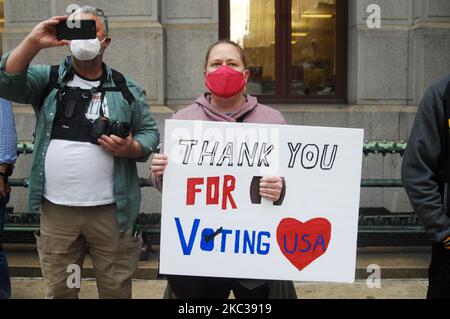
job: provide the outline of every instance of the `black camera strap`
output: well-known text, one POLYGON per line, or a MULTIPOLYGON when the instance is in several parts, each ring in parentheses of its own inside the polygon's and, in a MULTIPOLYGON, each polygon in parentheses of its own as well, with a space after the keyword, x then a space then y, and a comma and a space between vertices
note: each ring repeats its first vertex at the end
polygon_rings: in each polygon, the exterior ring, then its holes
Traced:
MULTIPOLYGON (((70 64, 66 73, 61 82, 59 89, 58 97, 58 101, 61 102, 68 89, 69 90, 77 90, 83 92, 89 93, 91 96, 99 92, 101 95, 100 99, 99 114, 100 117, 104 117, 104 101, 106 93, 106 89, 103 86, 106 81, 107 77, 107 70, 105 64, 102 65, 103 70, 99 86, 91 89, 83 89, 76 87, 69 87, 68 84, 73 78, 76 73, 74 72, 73 68, 70 64)), ((54 70, 50 72, 54 72, 54 70)))
POLYGON ((54 89, 58 89, 57 96, 57 108, 52 129, 52 139, 59 139, 75 141, 97 143, 92 141, 92 130, 98 129, 98 127, 94 128, 96 121, 93 122, 85 117, 94 94, 100 93, 100 105, 98 111, 99 118, 104 122, 105 115, 104 104, 106 96, 106 92, 121 92, 124 98, 128 103, 130 107, 135 100, 134 97, 127 86, 125 77, 120 73, 112 69, 111 72, 112 79, 115 85, 114 87, 105 87, 104 85, 108 76, 108 72, 105 63, 102 64, 103 71, 99 86, 89 89, 83 89, 79 87, 74 87, 67 85, 73 79, 76 74, 70 59, 67 59, 65 65, 67 70, 62 78, 59 75, 59 65, 51 66, 50 71, 49 82, 44 92, 41 106, 46 98, 54 89))
POLYGON ((106 91, 102 90, 101 92, 101 96, 99 109, 99 113, 100 117, 104 117, 105 116, 104 113, 103 106, 106 93, 106 91))
MULTIPOLYGON (((93 93, 98 92, 120 92, 124 98, 128 103, 130 107, 135 100, 134 96, 129 89, 126 83, 125 77, 119 72, 111 68, 111 74, 115 87, 104 87, 103 85, 106 80, 107 72, 105 63, 103 66, 103 76, 101 80, 100 86, 93 91, 93 93)), ((72 65, 70 58, 66 58, 65 65, 68 69, 64 77, 61 81, 60 85, 58 84, 59 76, 59 65, 53 65, 50 67, 49 80, 45 89, 44 89, 40 104, 40 107, 42 107, 48 95, 55 89, 59 90, 63 87, 66 87, 68 82, 73 79, 74 73, 72 65)), ((105 96, 103 94, 102 103, 105 96)))
POLYGON ((113 81, 116 86, 117 87, 103 87, 102 90, 112 92, 121 92, 125 100, 129 103, 130 107, 135 100, 134 96, 130 91, 126 83, 126 80, 124 76, 119 72, 113 69, 111 69, 112 77, 113 81))

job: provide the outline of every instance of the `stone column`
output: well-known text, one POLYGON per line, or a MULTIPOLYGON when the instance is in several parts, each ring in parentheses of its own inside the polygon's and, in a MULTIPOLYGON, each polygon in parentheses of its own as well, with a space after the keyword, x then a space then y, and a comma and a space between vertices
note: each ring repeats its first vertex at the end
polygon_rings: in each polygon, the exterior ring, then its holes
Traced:
POLYGON ((218 0, 165 0, 161 2, 161 22, 164 27, 167 54, 166 57, 166 70, 167 80, 166 84, 167 100, 167 105, 175 105, 173 104, 186 105, 191 104, 204 90, 204 78, 203 74, 204 56, 208 47, 218 39, 218 0))
MULTIPOLYGON (((348 97, 349 103, 371 111, 370 133, 365 137, 373 140, 386 139, 408 139, 418 104, 429 85, 450 73, 450 0, 349 0, 349 66, 348 97), (371 4, 378 4, 381 9, 381 29, 368 29, 366 22, 369 15, 366 8, 371 4)), ((362 206, 378 206, 382 203, 390 211, 403 211, 412 210, 403 190, 399 189, 362 189, 362 206)), ((400 178, 401 158, 393 156, 380 157, 371 155, 364 160, 363 178, 400 178)))
POLYGON ((349 37, 348 100, 350 104, 391 104, 403 105, 407 104, 408 96, 408 39, 412 16, 412 0, 349 0, 349 37), (366 22, 370 14, 367 9, 370 4, 378 4, 381 9, 381 29, 369 29, 366 22))
MULTIPOLYGON (((354 108, 363 110, 370 119, 370 124, 365 131, 365 138, 371 140, 397 140, 408 137, 414 114, 405 108, 408 103, 409 35, 412 24, 413 0, 349 0, 349 4, 348 89, 348 101, 354 108), (367 7, 372 4, 377 4, 381 9, 381 29, 372 29, 367 26, 367 19, 372 12, 367 12, 367 7)), ((377 188, 361 188, 361 207, 384 207, 391 211, 412 211, 409 202, 403 189, 377 188)), ((371 155, 364 157, 362 178, 367 179, 399 179, 402 159, 399 155, 371 155)))
POLYGON ((442 78, 450 73, 450 1, 446 0, 413 0, 413 25, 410 32, 409 57, 410 58, 409 71, 409 98, 414 105, 419 104, 420 100, 427 89, 432 83, 442 78))

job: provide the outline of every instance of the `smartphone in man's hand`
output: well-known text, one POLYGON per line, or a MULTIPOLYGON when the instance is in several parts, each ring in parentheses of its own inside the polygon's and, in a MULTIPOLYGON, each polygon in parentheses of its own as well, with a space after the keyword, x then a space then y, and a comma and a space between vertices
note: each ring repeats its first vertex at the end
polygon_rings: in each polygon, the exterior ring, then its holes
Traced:
POLYGON ((66 20, 60 22, 57 26, 57 32, 56 30, 58 40, 73 40, 88 39, 92 39, 96 38, 96 20, 66 20))

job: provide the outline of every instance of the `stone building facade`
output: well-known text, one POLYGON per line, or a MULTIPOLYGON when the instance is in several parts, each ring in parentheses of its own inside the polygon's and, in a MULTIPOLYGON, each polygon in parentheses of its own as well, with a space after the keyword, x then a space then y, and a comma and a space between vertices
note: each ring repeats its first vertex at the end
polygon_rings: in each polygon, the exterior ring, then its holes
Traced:
MULTIPOLYGON (((287 104, 275 103, 270 105, 283 112, 289 124, 364 128, 366 140, 407 140, 417 107, 424 92, 431 83, 450 73, 450 0, 348 0, 347 51, 348 64, 347 77, 347 103, 335 105, 325 104, 287 104), (381 29, 369 29, 366 22, 369 15, 366 8, 371 4, 378 4, 381 9, 381 29)), ((174 111, 190 103, 203 92, 203 58, 207 47, 219 38, 219 0, 92 0, 77 2, 102 8, 109 17, 112 43, 106 54, 106 63, 137 80, 146 90, 150 105, 163 137, 165 119, 170 118, 174 111)), ((13 49, 38 22, 51 16, 65 14, 67 6, 74 0, 4 0, 3 52, 13 49)), ((402 189, 371 188, 361 190, 361 207, 384 207, 393 212, 410 211, 411 207, 402 189)), ((363 178, 399 178, 401 161, 399 156, 370 155, 364 159, 363 178)), ((19 140, 31 141, 36 117, 29 106, 14 105, 19 140)), ((155 190, 146 188, 143 193, 142 211, 150 213, 160 211, 161 198, 155 190)), ((68 53, 67 48, 47 49, 38 55, 33 63, 56 64, 68 53)), ((11 204, 18 211, 27 211, 24 198, 26 190, 15 188, 11 204)), ((30 156, 21 156, 17 164, 16 177, 27 177, 30 165, 30 156)), ((140 177, 148 177, 149 163, 139 165, 140 177)))

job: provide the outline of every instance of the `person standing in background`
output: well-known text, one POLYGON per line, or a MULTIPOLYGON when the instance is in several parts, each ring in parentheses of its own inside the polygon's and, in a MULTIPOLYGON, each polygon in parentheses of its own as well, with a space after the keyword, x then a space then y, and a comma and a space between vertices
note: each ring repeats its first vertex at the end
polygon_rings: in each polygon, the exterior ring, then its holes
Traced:
MULTIPOLYGON (((16 148, 17 144, 17 136, 15 127, 11 102, 6 100, 0 99, 0 234, 3 232, 5 217, 6 206, 9 201, 10 195, 10 188, 8 184, 8 177, 12 174, 13 166, 17 157, 17 152, 16 148)), ((11 288, 8 263, 1 241, 0 244, 0 299, 9 299, 11 296, 11 288)))
MULTIPOLYGON (((192 104, 174 114, 173 119, 182 120, 194 120, 239 123, 246 123, 250 126, 254 123, 286 124, 285 120, 279 111, 259 103, 255 97, 246 94, 246 86, 250 74, 246 67, 246 59, 244 50, 236 43, 228 40, 220 40, 210 46, 205 57, 204 69, 205 83, 210 92, 205 92, 192 104)), ((297 295, 292 281, 243 279, 169 275, 168 282, 164 295, 166 299, 175 299, 179 298, 194 299, 200 298, 227 299, 233 291, 235 299, 296 299, 297 295)), ((265 176, 259 182, 259 195, 273 202, 279 201, 282 197, 284 181, 281 176, 265 176)), ((151 170, 150 177, 152 184, 157 190, 162 191, 163 175, 168 162, 168 156, 162 152, 161 154, 154 154, 151 164, 151 170)))
POLYGON ((450 231, 449 196, 450 156, 449 152, 450 138, 450 75, 429 87, 422 100, 413 124, 407 148, 405 152, 402 167, 402 180, 414 210, 420 218, 425 229, 430 236, 432 245, 431 263, 428 271, 429 281, 427 299, 450 299, 450 231))
POLYGON ((78 298, 79 286, 71 286, 66 283, 69 276, 68 267, 76 264, 82 268, 87 246, 95 271, 98 292, 101 299, 128 299, 132 297, 132 277, 138 266, 142 242, 142 236, 133 230, 140 209, 141 195, 136 162, 145 162, 159 143, 159 132, 148 105, 144 89, 133 80, 108 66, 102 59, 112 40, 109 32, 108 19, 103 10, 89 6, 81 6, 70 16, 53 17, 38 24, 13 51, 3 54, 0 64, 0 96, 17 103, 31 104, 37 116, 36 135, 28 189, 28 205, 31 212, 41 211, 40 228, 35 234, 43 276, 47 285, 47 298, 78 298), (95 20, 96 39, 57 40, 57 25, 66 23, 73 20, 95 20), (32 60, 43 49, 59 47, 67 44, 69 55, 58 65, 31 65, 32 60))

